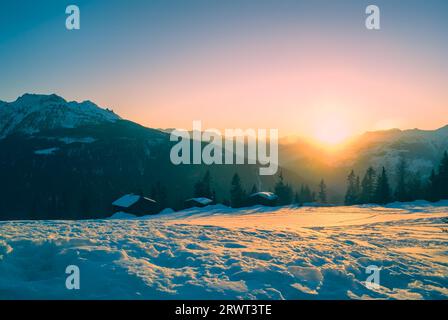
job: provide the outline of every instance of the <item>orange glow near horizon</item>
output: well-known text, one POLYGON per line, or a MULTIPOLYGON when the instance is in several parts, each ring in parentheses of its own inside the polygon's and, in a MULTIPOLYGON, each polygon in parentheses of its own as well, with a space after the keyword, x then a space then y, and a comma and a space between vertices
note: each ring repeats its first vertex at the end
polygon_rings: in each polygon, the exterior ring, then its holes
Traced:
MULTIPOLYGON (((191 130, 193 120, 201 120, 205 129, 278 129, 279 137, 298 136, 328 145, 338 145, 346 139, 366 132, 393 128, 433 130, 448 124, 448 43, 445 39, 447 20, 439 6, 412 4, 403 9, 400 5, 384 4, 388 22, 378 31, 367 30, 363 20, 364 8, 347 0, 343 6, 331 1, 324 5, 310 1, 246 1, 244 5, 226 1, 207 1, 202 4, 175 6, 169 1, 137 1, 124 13, 117 3, 105 10, 99 1, 92 1, 91 14, 96 12, 98 19, 89 19, 93 24, 85 31, 75 32, 68 36, 60 26, 60 15, 55 15, 45 23, 40 23, 26 32, 12 29, 22 24, 5 25, 7 32, 3 46, 9 50, 0 50, 1 77, 0 100, 12 101, 24 93, 56 93, 68 100, 90 100, 102 107, 112 108, 121 117, 151 128, 174 128, 191 130), (415 12, 421 19, 418 24, 409 24, 409 12, 415 12), (74 48, 90 48, 80 51, 74 48)), ((37 23, 37 17, 28 22, 37 23)))
POLYGON ((378 39, 359 47, 357 42, 344 43, 344 39, 324 39, 320 33, 304 35, 300 42, 291 40, 291 34, 268 39, 235 39, 204 45, 210 47, 191 47, 192 53, 171 59, 169 66, 130 62, 120 72, 120 77, 109 77, 107 73, 96 76, 94 84, 86 88, 81 87, 67 95, 61 92, 65 98, 79 100, 90 99, 102 106, 111 108, 124 118, 152 128, 174 128, 191 130, 193 120, 201 120, 205 129, 213 127, 222 131, 227 128, 278 129, 280 137, 299 136, 332 146, 339 144, 348 138, 370 131, 390 129, 436 129, 448 123, 448 74, 438 64, 437 52, 410 52, 400 45, 384 39, 378 39), (115 79, 111 85, 104 77, 115 79))
POLYGON ((140 81, 132 82, 132 90, 114 90, 112 102, 120 105, 119 113, 124 117, 152 128, 174 128, 191 129, 193 120, 201 120, 206 128, 216 128, 222 130, 226 128, 255 128, 278 129, 280 136, 296 135, 313 139, 329 145, 337 144, 352 136, 368 131, 396 128, 403 129, 436 129, 448 123, 448 92, 441 87, 446 76, 426 63, 427 69, 417 68, 414 59, 407 61, 398 55, 379 65, 367 63, 355 55, 351 57, 349 53, 332 51, 332 60, 324 53, 318 55, 314 52, 300 52, 301 59, 289 56, 273 59, 270 65, 261 58, 250 61, 233 61, 233 67, 224 61, 220 62, 210 60, 192 61, 170 71, 164 70, 163 77, 158 77, 155 82, 150 73, 140 73, 140 81))
POLYGON ((326 104, 318 105, 310 111, 307 117, 309 122, 308 137, 310 141, 323 147, 333 148, 338 146, 357 133, 357 129, 355 125, 357 115, 349 111, 350 108, 340 106, 328 103, 326 104))

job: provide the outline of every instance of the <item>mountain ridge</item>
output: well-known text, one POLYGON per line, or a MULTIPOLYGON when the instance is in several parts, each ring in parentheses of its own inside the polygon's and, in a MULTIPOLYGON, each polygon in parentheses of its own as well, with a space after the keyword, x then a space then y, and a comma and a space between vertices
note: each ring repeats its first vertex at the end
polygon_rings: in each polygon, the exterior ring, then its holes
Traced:
MULTIPOLYGON (((15 107, 19 105, 37 103, 42 104, 43 102, 60 103, 62 107, 64 104, 75 107, 80 107, 80 111, 84 107, 97 109, 112 115, 109 119, 119 120, 118 119, 124 120, 120 116, 116 114, 111 110, 100 106, 88 99, 80 102, 75 100, 69 101, 55 93, 48 94, 34 93, 24 93, 11 102, 0 100, 0 106, 11 106, 15 107)), ((390 128, 390 129, 368 131, 352 137, 351 139, 355 140, 360 137, 366 136, 385 134, 389 135, 403 133, 410 133, 443 132, 448 131, 448 124, 439 128, 431 130, 415 128, 411 129, 390 128)), ((282 142, 300 140, 304 142, 308 142, 308 139, 299 135, 291 135, 289 136, 281 137, 278 139, 282 142)), ((152 129, 167 133, 171 133, 176 128, 152 128, 152 129)), ((0 120, 0 132, 2 131, 2 124, 0 120)), ((127 120, 133 122, 138 124, 138 122, 127 120)), ((3 136, 0 133, 0 138, 3 136)))
MULTIPOLYGON (((43 95, 29 94, 21 96, 18 103, 0 104, 0 181, 8 181, 8 187, 0 195, 0 219, 71 219, 104 217, 110 214, 110 204, 119 196, 129 193, 143 194, 155 197, 152 189, 161 183, 165 191, 167 205, 176 208, 182 207, 184 200, 193 196, 193 185, 209 170, 213 179, 213 185, 218 201, 228 200, 232 175, 238 173, 247 191, 255 184, 261 190, 272 191, 278 176, 258 176, 259 165, 224 166, 220 165, 173 165, 169 157, 170 151, 175 142, 170 141, 169 130, 152 129, 122 118, 108 109, 103 109, 89 100, 68 102, 58 95, 43 95), (67 115, 64 110, 70 115, 75 115, 75 121, 66 121, 67 115), (11 123, 5 122, 4 114, 10 117, 11 123)), ((399 130, 389 131, 388 138, 374 139, 367 144, 360 136, 359 144, 346 151, 337 162, 333 153, 324 153, 322 149, 303 140, 279 145, 279 168, 288 183, 296 190, 305 183, 315 190, 321 178, 328 184, 329 202, 341 203, 345 189, 347 174, 353 169, 361 176, 368 167, 393 169, 400 158, 405 157, 413 171, 424 177, 439 162, 441 153, 448 148, 448 125, 432 131, 399 130)))
POLYGON ((85 125, 116 121, 122 119, 111 110, 102 108, 88 100, 82 102, 72 101, 68 101, 61 97, 55 94, 46 95, 42 94, 32 94, 26 93, 19 97, 13 102, 0 103, 0 139, 12 134, 23 134, 30 135, 37 132, 50 129, 61 128, 73 128, 85 125))

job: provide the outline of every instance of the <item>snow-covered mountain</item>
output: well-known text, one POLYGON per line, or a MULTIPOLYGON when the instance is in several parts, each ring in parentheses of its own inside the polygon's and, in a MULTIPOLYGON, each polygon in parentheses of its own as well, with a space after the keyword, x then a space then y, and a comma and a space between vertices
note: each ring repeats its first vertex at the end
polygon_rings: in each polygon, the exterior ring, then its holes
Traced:
POLYGON ((406 130, 393 129, 384 131, 368 132, 355 139, 353 143, 348 147, 346 152, 347 158, 343 159, 344 162, 359 167, 371 166, 376 167, 384 166, 388 168, 395 168, 401 158, 406 158, 410 171, 428 174, 440 160, 442 153, 448 149, 448 125, 436 130, 420 130, 418 129, 406 130))
POLYGON ((258 177, 259 165, 219 166, 196 165, 192 166, 175 166, 170 160, 170 151, 173 144, 168 133, 158 130, 144 127, 131 121, 124 120, 110 111, 99 108, 91 102, 76 103, 67 101, 55 95, 32 95, 26 94, 12 103, 1 103, 0 108, 0 181, 8 181, 8 186, 0 195, 0 220, 13 219, 72 219, 105 217, 112 213, 111 203, 119 197, 129 193, 149 195, 157 199, 156 189, 160 190, 161 205, 175 208, 183 206, 183 201, 192 197, 194 184, 209 170, 215 182, 214 190, 221 201, 228 197, 228 191, 233 173, 238 173, 248 189, 259 180, 268 188, 272 188, 276 178, 272 176, 258 177))
POLYGON ((407 167, 411 174, 417 175, 424 180, 428 178, 432 170, 438 167, 444 151, 448 151, 448 125, 435 130, 422 130, 418 129, 406 130, 393 129, 381 131, 367 132, 352 139, 343 148, 336 150, 329 150, 315 145, 304 139, 296 137, 285 138, 280 140, 279 152, 280 166, 288 169, 316 186, 321 178, 325 179, 329 187, 331 201, 340 202, 344 195, 346 186, 346 177, 352 169, 362 177, 368 167, 372 166, 375 170, 380 170, 384 166, 387 170, 394 185, 395 173, 399 162, 403 157, 407 163, 407 167))
POLYGON ((0 139, 14 133, 31 134, 45 130, 61 128, 74 128, 85 125, 91 125, 108 122, 114 122, 121 118, 110 110, 101 108, 90 101, 85 101, 80 103, 73 101, 69 102, 57 95, 25 94, 15 101, 10 103, 0 101, 0 139))
POLYGON ((376 168, 383 166, 392 169, 397 165, 401 158, 406 158, 410 170, 416 172, 429 173, 434 166, 438 164, 444 151, 448 150, 448 125, 436 130, 422 130, 418 129, 406 130, 393 129, 389 130, 368 132, 354 138, 341 149, 337 151, 328 151, 298 138, 280 141, 280 165, 285 167, 303 170, 306 165, 312 167, 318 166, 318 170, 322 170, 322 166, 329 167, 332 171, 336 168, 357 168, 363 170, 369 166, 376 168))

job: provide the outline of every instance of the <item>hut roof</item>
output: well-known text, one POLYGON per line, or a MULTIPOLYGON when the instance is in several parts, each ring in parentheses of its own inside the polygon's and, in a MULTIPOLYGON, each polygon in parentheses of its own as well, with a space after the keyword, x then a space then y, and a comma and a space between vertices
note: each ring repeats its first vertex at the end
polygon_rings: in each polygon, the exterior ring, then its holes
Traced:
POLYGON ((199 197, 197 198, 193 198, 185 200, 188 201, 194 201, 199 203, 203 205, 207 205, 212 203, 213 201, 211 199, 203 197, 199 197))
POLYGON ((261 197, 270 200, 275 200, 279 197, 277 195, 271 192, 258 192, 250 195, 251 199, 253 197, 261 197))
POLYGON ((111 204, 118 207, 127 208, 128 208, 136 203, 141 199, 143 199, 150 202, 155 202, 153 203, 157 202, 153 200, 152 199, 133 194, 126 194, 118 199, 111 204))

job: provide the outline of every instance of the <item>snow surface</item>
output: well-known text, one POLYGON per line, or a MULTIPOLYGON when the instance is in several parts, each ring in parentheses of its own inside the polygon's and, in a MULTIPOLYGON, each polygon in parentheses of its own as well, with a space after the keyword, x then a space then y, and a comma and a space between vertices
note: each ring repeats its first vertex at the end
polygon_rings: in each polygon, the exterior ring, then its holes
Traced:
POLYGON ((123 212, 122 211, 114 213, 110 218, 107 219, 132 219, 137 217, 138 216, 129 213, 123 212))
POLYGON ((268 208, 260 206, 238 209, 231 209, 221 205, 190 209, 174 213, 170 209, 159 215, 128 219, 125 215, 119 219, 80 221, 17 221, 0 223, 0 299, 26 298, 37 299, 242 299, 436 299, 448 299, 448 200, 434 205, 424 202, 403 204, 395 203, 385 207, 370 205, 346 207, 291 207, 268 208), (81 290, 67 290, 65 286, 67 265, 78 265, 81 273, 81 290), (381 267, 379 288, 366 288, 366 269, 369 265, 381 267))

